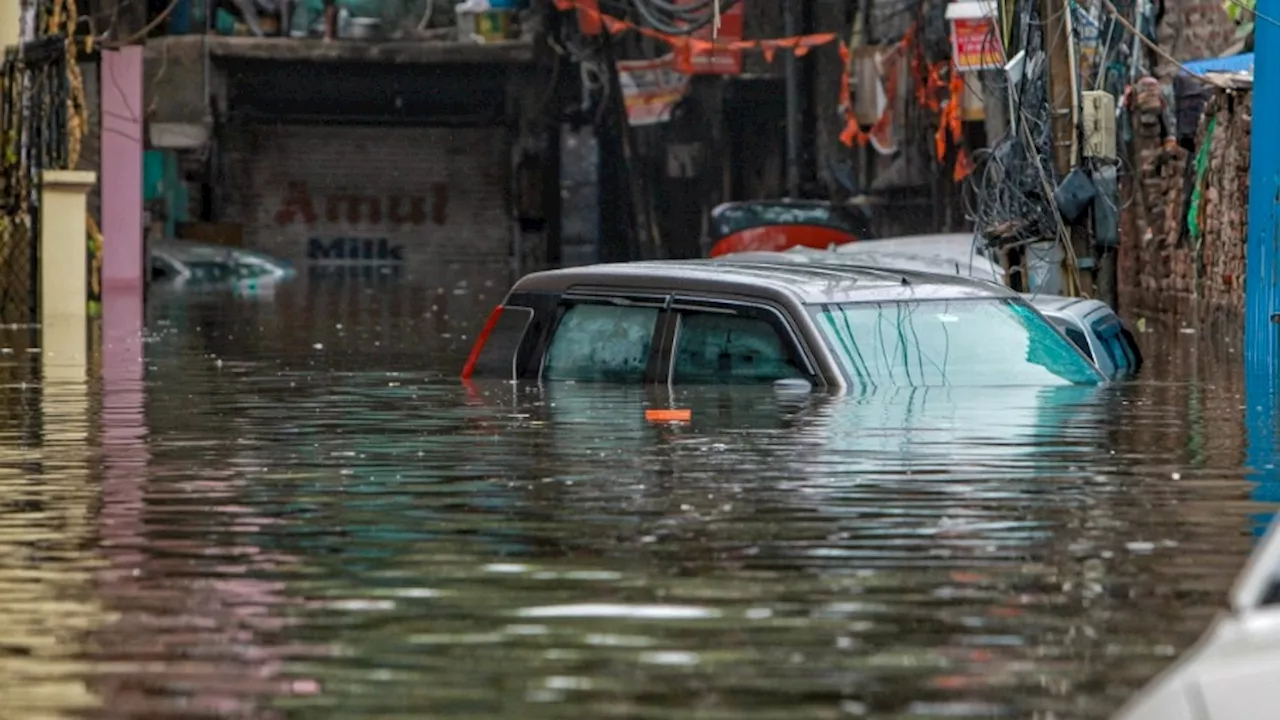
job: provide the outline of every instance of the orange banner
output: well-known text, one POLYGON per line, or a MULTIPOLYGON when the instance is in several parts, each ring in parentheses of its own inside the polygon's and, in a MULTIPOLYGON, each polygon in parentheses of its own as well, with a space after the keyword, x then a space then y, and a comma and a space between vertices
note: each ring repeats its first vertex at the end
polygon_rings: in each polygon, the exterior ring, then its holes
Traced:
MULTIPOLYGON (((709 40, 704 33, 691 36, 667 34, 608 15, 598 10, 598 0, 553 0, 559 11, 576 11, 583 29, 598 27, 614 35, 631 31, 659 40, 671 48, 673 70, 686 75, 711 72, 726 73, 732 68, 721 56, 746 51, 760 51, 768 62, 772 62, 778 51, 789 51, 802 58, 813 49, 837 41, 836 33, 823 33, 785 38, 757 40, 731 39, 721 36, 709 40)), ((928 63, 915 40, 916 29, 914 24, 888 53, 909 53, 915 98, 920 107, 938 114, 938 125, 935 135, 935 153, 939 163, 945 163, 948 145, 958 148, 952 177, 958 182, 973 172, 973 164, 962 145, 962 119, 960 109, 963 86, 960 70, 950 61, 928 63)), ((884 80, 885 94, 891 99, 870 131, 864 131, 855 117, 850 88, 850 50, 840 41, 840 52, 844 67, 840 91, 840 105, 846 117, 846 126, 838 138, 847 147, 864 146, 870 141, 882 151, 896 150, 893 134, 893 98, 907 89, 897 88, 897 72, 891 69, 906 58, 886 55, 890 69, 884 80)), ((661 122, 661 112, 650 117, 648 108, 658 104, 634 103, 632 118, 661 122)), ((739 72, 741 67, 735 64, 733 72, 739 72)))
POLYGON ((599 26, 614 35, 632 31, 658 40, 670 46, 674 54, 676 70, 689 74, 735 74, 741 71, 741 52, 746 51, 761 51, 768 62, 772 62, 778 50, 788 50, 803 58, 811 49, 837 41, 836 33, 824 33, 776 39, 756 40, 741 40, 741 3, 727 11, 722 17, 721 33, 714 39, 708 39, 709 32, 700 31, 693 36, 668 34, 614 17, 600 11, 597 0, 554 0, 555 6, 560 11, 577 11, 580 25, 585 28, 599 26), (735 21, 731 14, 736 9, 740 12, 735 21), (735 31, 739 39, 731 39, 735 31))

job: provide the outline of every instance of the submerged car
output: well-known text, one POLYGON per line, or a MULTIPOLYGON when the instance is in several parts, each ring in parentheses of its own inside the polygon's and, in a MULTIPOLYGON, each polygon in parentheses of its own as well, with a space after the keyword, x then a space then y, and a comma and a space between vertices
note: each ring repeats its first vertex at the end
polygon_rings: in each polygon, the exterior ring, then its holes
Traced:
MULTIPOLYGON (((858 243, 857 251, 833 252, 796 249, 788 252, 745 252, 723 256, 720 260, 738 262, 817 264, 830 266, 873 267, 923 271, 998 282, 1004 274, 1000 267, 975 249, 972 255, 957 244, 951 254, 935 254, 905 238, 902 244, 894 238, 858 243)), ((1143 359, 1136 338, 1110 306, 1098 300, 1043 294, 1023 294, 1024 298, 1058 327, 1111 380, 1130 377, 1140 369, 1143 359)), ((956 235, 956 241, 968 237, 956 235)))
POLYGON ((1106 380, 1097 367, 1018 294, 993 283, 919 272, 800 264, 689 260, 605 264, 535 273, 520 279, 482 329, 462 373, 464 378, 659 384, 782 384, 839 391, 915 387, 1097 384, 1106 380))
POLYGON ((711 220, 709 257, 747 251, 781 251, 796 247, 822 249, 868 239, 872 235, 868 218, 858 209, 823 201, 782 199, 777 200, 732 202, 719 205, 711 211, 711 220))
POLYGON ((295 271, 288 262, 263 253, 222 245, 183 240, 151 241, 149 245, 151 282, 171 287, 227 285, 249 282, 266 283, 283 280, 293 276, 295 271))
POLYGON ((1143 357, 1135 337, 1111 307, 1100 300, 1052 295, 1026 295, 1028 301, 1065 333, 1067 337, 1098 365, 1102 372, 1112 379, 1126 378, 1136 374, 1143 364, 1143 357))

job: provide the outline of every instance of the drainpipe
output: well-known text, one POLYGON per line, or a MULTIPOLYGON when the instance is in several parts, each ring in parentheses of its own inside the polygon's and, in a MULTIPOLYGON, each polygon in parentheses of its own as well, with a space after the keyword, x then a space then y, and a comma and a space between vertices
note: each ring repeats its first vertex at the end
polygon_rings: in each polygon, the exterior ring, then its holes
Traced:
POLYGON ((1280 379, 1276 373, 1280 363, 1280 134, 1265 131, 1265 126, 1280 108, 1280 28, 1266 18, 1275 18, 1280 9, 1280 0, 1258 0, 1256 7, 1253 101, 1254 131, 1250 151, 1248 212, 1244 292, 1245 318, 1244 339, 1246 419, 1249 435, 1248 453, 1250 465, 1259 475, 1260 487, 1268 487, 1275 474, 1273 468, 1280 441, 1277 425, 1280 421, 1280 379))
MULTIPOLYGON (((785 56, 786 110, 787 138, 787 192, 789 197, 797 199, 800 195, 800 171, 799 164, 801 128, 798 65, 795 52, 787 52, 785 56)), ((785 0, 784 17, 784 33, 786 37, 795 37, 798 33, 798 19, 799 5, 798 0, 785 0)))

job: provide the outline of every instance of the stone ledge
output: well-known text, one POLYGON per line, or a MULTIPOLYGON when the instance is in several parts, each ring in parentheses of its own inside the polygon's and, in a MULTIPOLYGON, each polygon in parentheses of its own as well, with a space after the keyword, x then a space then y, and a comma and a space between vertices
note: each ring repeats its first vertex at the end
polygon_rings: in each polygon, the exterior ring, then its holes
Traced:
POLYGON ((482 44, 444 41, 369 41, 308 39, 182 35, 150 39, 147 44, 149 50, 182 55, 203 52, 206 38, 210 55, 215 58, 226 59, 316 62, 364 62, 398 64, 445 65, 468 64, 525 64, 533 62, 533 40, 516 40, 482 44))

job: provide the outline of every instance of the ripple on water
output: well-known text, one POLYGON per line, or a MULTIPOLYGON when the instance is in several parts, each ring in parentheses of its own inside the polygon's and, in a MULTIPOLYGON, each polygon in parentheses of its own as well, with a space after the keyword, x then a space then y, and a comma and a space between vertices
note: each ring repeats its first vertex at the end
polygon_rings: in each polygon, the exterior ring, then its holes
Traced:
POLYGON ((1204 630, 1250 547, 1254 516, 1271 510, 1246 478, 1239 373, 1193 355, 1182 335, 1165 352, 1151 346, 1152 379, 1111 389, 931 391, 842 399, 767 392, 463 386, 451 379, 472 328, 443 328, 432 308, 452 293, 342 284, 281 290, 275 299, 194 300, 155 307, 144 363, 104 354, 102 380, 40 382, 22 337, 1 338, 0 421, 0 678, 6 711, 22 717, 119 716, 538 718, 595 717, 734 718, 1101 718, 1204 630), (691 424, 650 425, 644 408, 691 407, 691 424))

